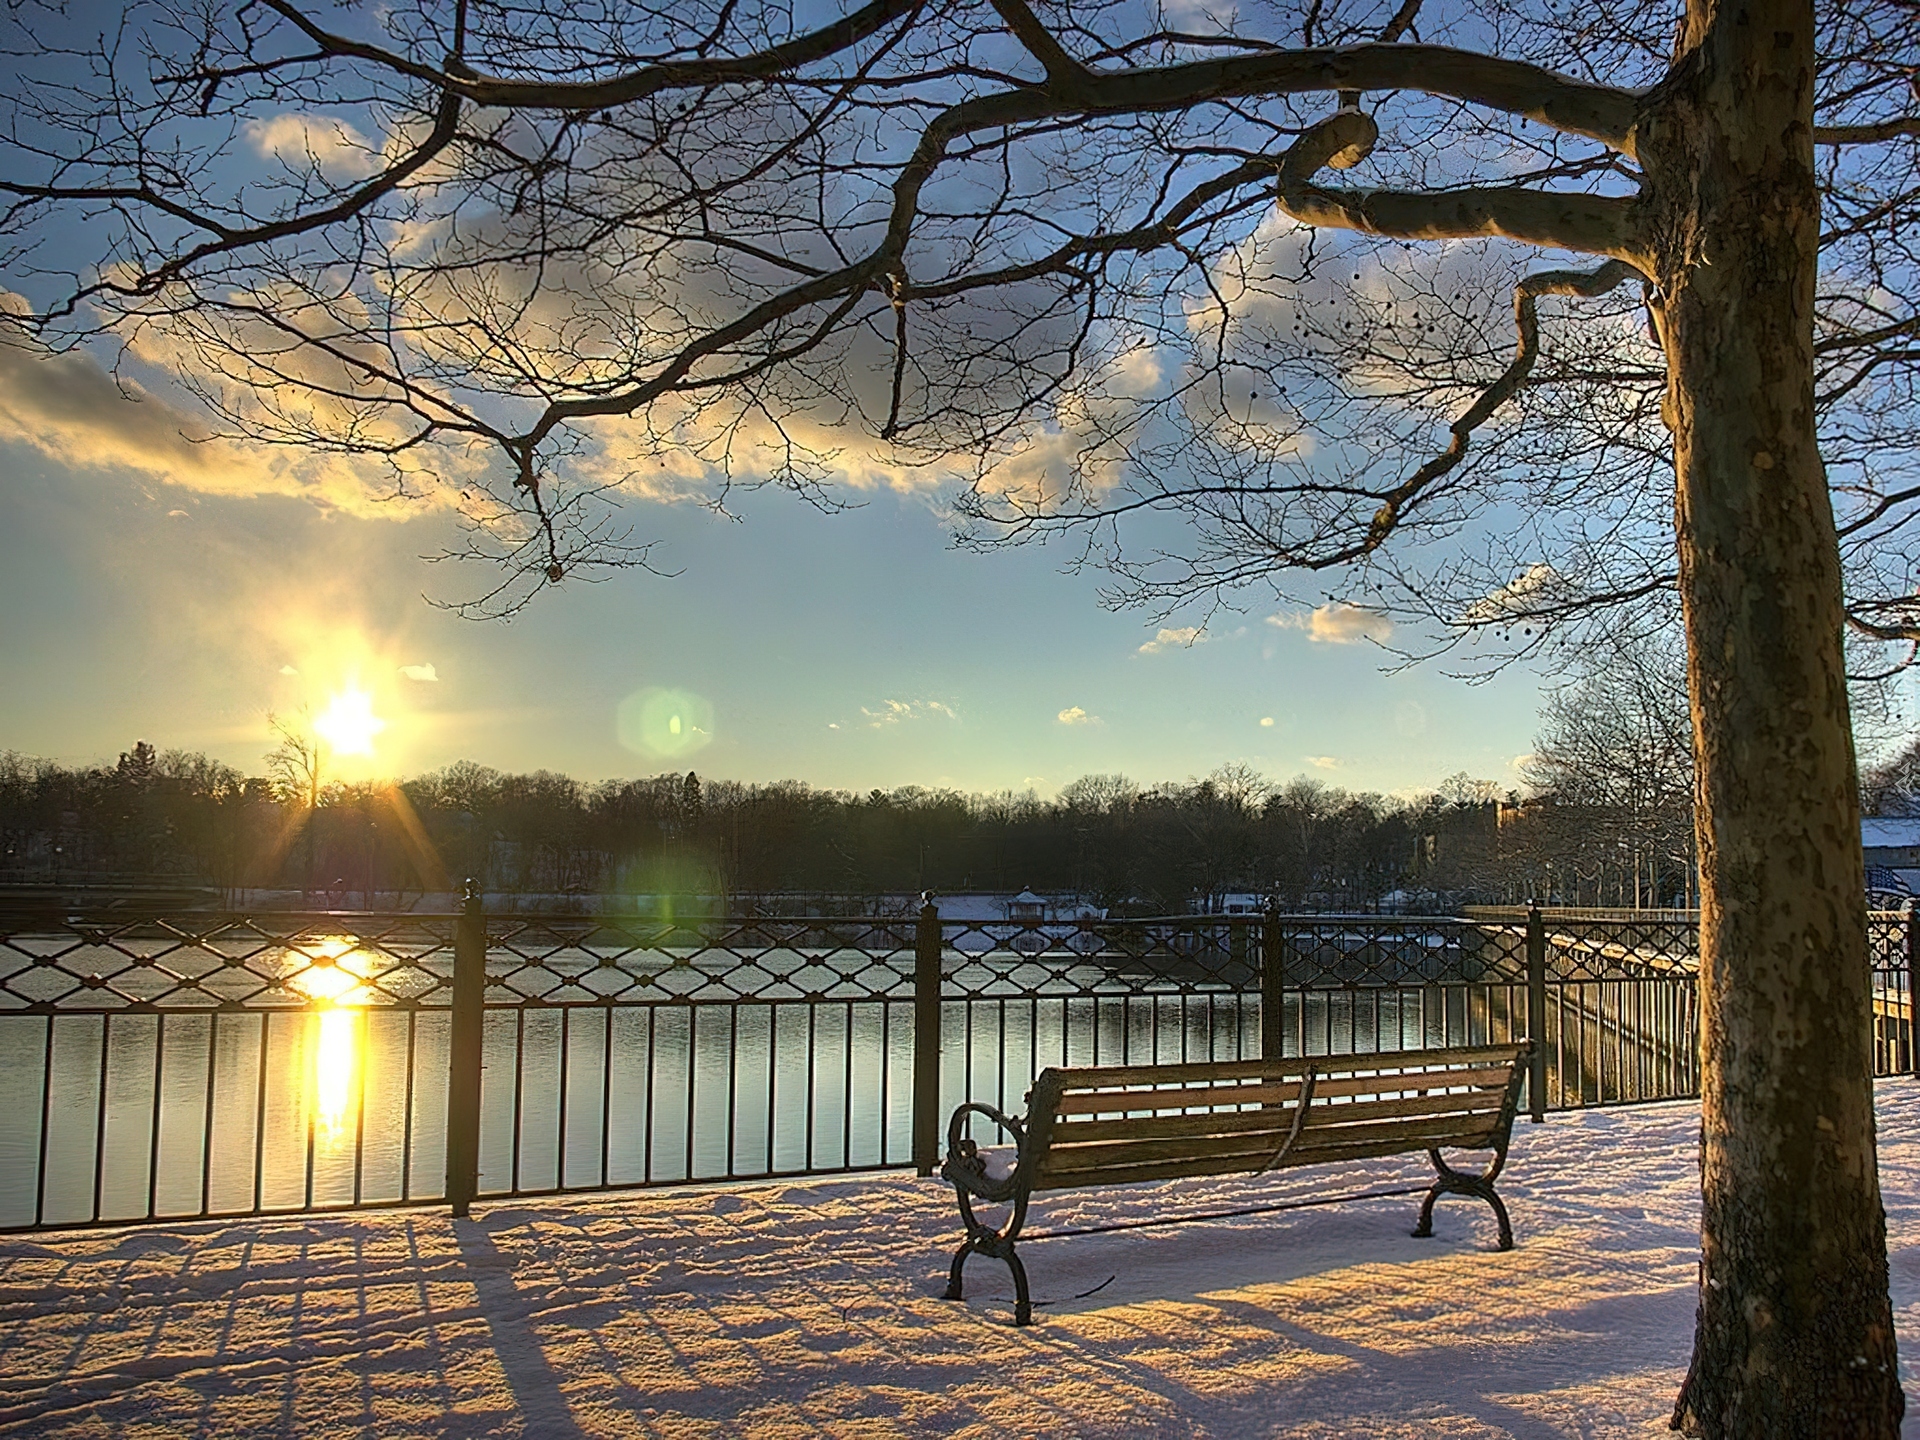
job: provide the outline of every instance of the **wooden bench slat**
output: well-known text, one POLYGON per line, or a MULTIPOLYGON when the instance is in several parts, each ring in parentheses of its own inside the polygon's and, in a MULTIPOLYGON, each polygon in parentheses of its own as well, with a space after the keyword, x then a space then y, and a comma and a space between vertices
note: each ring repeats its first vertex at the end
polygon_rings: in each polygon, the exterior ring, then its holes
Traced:
POLYGON ((1336 1100, 1324 1105, 1316 1093, 1307 1122, 1309 1127, 1373 1117, 1454 1113, 1498 1114, 1505 1106, 1508 1086, 1504 1082, 1460 1091, 1373 1099, 1364 1096, 1350 1101, 1336 1100))
POLYGON ((1372 1139, 1363 1128, 1317 1136, 1303 1135, 1301 1143, 1283 1159, 1282 1166, 1335 1163, 1350 1159, 1440 1149, 1473 1150, 1491 1148, 1494 1125, 1483 1123, 1477 1127, 1469 1127, 1442 1135, 1408 1131, 1387 1139, 1372 1139))
MULTIPOLYGON (((1291 1080, 1274 1084, 1242 1084, 1169 1089, 1072 1090, 1061 1095, 1054 1109, 1061 1117, 1084 1114, 1143 1115, 1155 1112, 1247 1105, 1292 1105, 1298 1096, 1301 1083, 1291 1080)), ((1508 1066, 1379 1075, 1321 1077, 1314 1085, 1315 1100, 1346 1095, 1422 1094, 1457 1086, 1476 1088, 1506 1085, 1512 1069, 1508 1066)))
MULTIPOLYGON (((1158 1138, 1292 1127, 1292 1103, 1282 1107, 1214 1110, 1198 1114, 1170 1114, 1111 1119, 1075 1119, 1057 1124, 1052 1132, 1050 1146, 1131 1138, 1158 1138)), ((1364 1100, 1323 1106, 1317 1093, 1309 1112, 1307 1128, 1380 1116, 1465 1112, 1496 1114, 1505 1103, 1505 1083, 1458 1093, 1408 1096, 1387 1100, 1364 1100)))
MULTIPOLYGON (((1031 1188, 1041 1191, 1240 1173, 1262 1167, 1249 1163, 1243 1154, 1192 1159, 1143 1163, 1085 1171, 1054 1172, 1043 1169, 1031 1188)), ((1367 1143, 1310 1152, 1299 1146, 1273 1167, 1276 1171, 1306 1165, 1338 1163, 1410 1153, 1408 1144, 1398 1140, 1367 1143)), ((1465 1143, 1457 1148, 1478 1148, 1465 1143)))
POLYGON ((1525 1041, 1441 1051, 1402 1050, 1350 1055, 1290 1057, 1276 1060, 1246 1060, 1103 1067, 1052 1067, 1066 1091, 1096 1086, 1147 1085, 1201 1080, 1250 1080, 1301 1075, 1310 1064, 1324 1073, 1390 1072, 1404 1069, 1415 1071, 1434 1065, 1510 1066, 1525 1045, 1525 1041))
MULTIPOLYGON (((1043 1174, 1087 1173, 1150 1162, 1176 1163, 1232 1156, 1241 1157, 1242 1168, 1257 1169, 1271 1161, 1289 1130, 1277 1126, 1266 1131, 1239 1131, 1220 1134, 1115 1141, 1050 1147, 1042 1163, 1043 1174)), ((1469 1140, 1488 1136, 1498 1117, 1483 1113, 1463 1116, 1413 1116, 1316 1127, 1309 1123, 1286 1158, 1291 1163, 1308 1163, 1304 1157, 1386 1143, 1400 1150, 1448 1147, 1466 1148, 1469 1140)))

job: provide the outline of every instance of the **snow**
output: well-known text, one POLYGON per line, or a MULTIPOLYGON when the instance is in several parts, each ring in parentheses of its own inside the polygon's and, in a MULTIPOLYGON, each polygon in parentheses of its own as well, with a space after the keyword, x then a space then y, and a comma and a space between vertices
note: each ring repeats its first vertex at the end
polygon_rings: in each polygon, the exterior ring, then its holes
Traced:
MULTIPOLYGON (((1687 1104, 1552 1115, 1544 1126, 1519 1125, 1503 1190, 1514 1216, 1519 1248, 1494 1252, 1492 1216, 1479 1201, 1443 1199, 1433 1240, 1412 1240, 1413 1197, 1036 1243, 1023 1250, 1041 1308, 1036 1326, 1015 1330, 1004 1266, 975 1257, 964 1304, 939 1299, 957 1227, 949 1189, 902 1174, 482 1206, 464 1223, 433 1210, 193 1223, 0 1239, 0 1436, 720 1436, 1011 1436, 1594 1437, 1661 1435, 1689 1345, 1697 1237, 1696 1112, 1687 1104)), ((1419 1180, 1425 1161, 1036 1198, 1032 1226, 1049 1229, 1419 1180)), ((1920 1112, 1912 1079, 1881 1081, 1881 1139, 1895 1301, 1907 1356, 1920 1347, 1920 1112)))

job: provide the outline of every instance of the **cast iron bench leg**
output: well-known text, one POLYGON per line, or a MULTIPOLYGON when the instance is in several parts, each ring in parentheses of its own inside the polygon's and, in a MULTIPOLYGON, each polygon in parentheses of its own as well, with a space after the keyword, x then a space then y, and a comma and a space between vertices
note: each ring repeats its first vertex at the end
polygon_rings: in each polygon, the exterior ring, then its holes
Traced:
POLYGON ((951 1264, 948 1285, 943 1298, 950 1300, 960 1300, 964 1298, 963 1283, 963 1271, 966 1259, 972 1251, 972 1242, 970 1238, 961 1243, 955 1254, 951 1264))
POLYGON ((1012 1274, 1016 1291, 1015 1326, 1022 1327, 1030 1325, 1032 1321, 1032 1310, 1027 1276, 1022 1262, 1009 1245, 1004 1258, 1012 1274))
POLYGON ((963 1269, 968 1256, 973 1253, 980 1253, 1003 1260, 1009 1268, 1016 1291, 1015 1326, 1031 1325, 1032 1311, 1028 1279, 1024 1266, 1011 1243, 982 1229, 979 1236, 980 1244, 973 1236, 964 1241, 956 1252, 950 1268, 948 1285, 943 1298, 951 1300, 963 1299, 963 1269))
POLYGON ((1417 1238, 1426 1238, 1432 1235, 1431 1219, 1435 1203, 1443 1194, 1458 1194, 1478 1197, 1486 1201, 1493 1210, 1498 1226, 1498 1249, 1505 1251, 1513 1249, 1513 1236, 1508 1212, 1493 1186, 1493 1180, 1504 1162, 1504 1152, 1497 1153, 1495 1161, 1484 1175, 1473 1175, 1456 1170, 1446 1165, 1436 1149, 1428 1152, 1436 1171, 1436 1179, 1423 1200, 1418 1223, 1412 1234, 1417 1238))

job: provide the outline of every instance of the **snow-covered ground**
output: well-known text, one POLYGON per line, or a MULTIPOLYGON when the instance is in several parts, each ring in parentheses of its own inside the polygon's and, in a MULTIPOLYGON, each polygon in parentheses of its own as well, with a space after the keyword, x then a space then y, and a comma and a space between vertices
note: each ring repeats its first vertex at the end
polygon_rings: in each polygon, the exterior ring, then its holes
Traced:
MULTIPOLYGON (((233 1437, 258 1434, 436 1436, 1019 1436, 1584 1437, 1661 1434, 1690 1341, 1696 1234, 1695 1116, 1686 1104, 1552 1116, 1544 1126, 1519 1125, 1505 1192, 1519 1236, 1516 1251, 1494 1252, 1492 1217, 1479 1201, 1442 1200, 1433 1240, 1411 1239, 1412 1198, 1037 1243, 1025 1251, 1042 1319, 1016 1331, 1004 1266, 974 1258, 966 1303, 939 1299, 957 1227, 948 1190, 905 1176, 656 1192, 483 1208, 470 1223, 423 1211, 154 1227, 0 1241, 0 1435, 233 1437)), ((1920 1086, 1904 1079, 1881 1082, 1882 1169, 1908 1391, 1920 1342, 1920 1086)), ((1041 1229, 1320 1192, 1343 1178, 1322 1170, 1249 1181, 1193 1182, 1039 1201, 1033 1224, 1041 1229)), ((1418 1180, 1422 1162, 1356 1170, 1347 1181, 1418 1180)))

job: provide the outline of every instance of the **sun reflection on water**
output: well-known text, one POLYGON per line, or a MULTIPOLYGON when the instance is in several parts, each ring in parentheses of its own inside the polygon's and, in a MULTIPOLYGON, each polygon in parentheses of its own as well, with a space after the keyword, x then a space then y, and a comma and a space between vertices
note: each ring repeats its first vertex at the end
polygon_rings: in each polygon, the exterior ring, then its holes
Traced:
POLYGON ((364 1032, 362 1007, 369 998, 364 984, 372 958, 359 951, 350 937, 327 937, 302 947, 309 966, 291 976, 291 984, 317 1004, 312 1020, 312 1063, 309 1083, 316 1137, 331 1145, 351 1136, 357 1127, 364 1032))
POLYGON ((360 1067, 362 1014, 357 1009, 329 1008, 317 1015, 318 1035, 314 1053, 313 1082, 314 1117, 317 1132, 329 1142, 338 1142, 355 1132, 359 1106, 358 1084, 360 1067))

